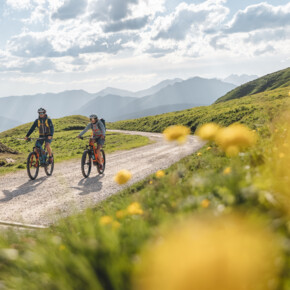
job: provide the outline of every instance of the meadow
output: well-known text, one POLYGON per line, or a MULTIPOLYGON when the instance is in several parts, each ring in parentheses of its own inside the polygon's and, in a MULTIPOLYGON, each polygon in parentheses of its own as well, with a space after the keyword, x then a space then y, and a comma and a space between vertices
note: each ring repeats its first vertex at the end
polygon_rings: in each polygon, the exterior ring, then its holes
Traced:
MULTIPOLYGON (((77 158, 81 158, 83 151, 88 143, 88 139, 81 140, 75 137, 84 129, 88 122, 88 118, 81 116, 71 116, 53 120, 55 132, 52 144, 52 148, 54 153, 55 162, 59 162, 77 158)), ((36 141, 27 142, 23 139, 28 131, 32 123, 28 123, 4 132, 0 133, 0 142, 18 152, 20 154, 12 154, 8 153, 0 154, 0 162, 2 162, 2 166, 0 168, 0 174, 2 174, 20 169, 26 168, 26 160, 29 152, 31 152, 36 141), (13 163, 7 163, 5 158, 11 158, 16 161, 13 163)), ((150 142, 148 138, 141 136, 127 135, 111 132, 107 132, 106 135, 105 152, 110 153, 119 150, 127 150, 149 144, 150 142)), ((38 132, 36 131, 29 137, 38 138, 38 132)), ((84 136, 90 136, 89 130, 84 136)))
MULTIPOLYGON (((262 290, 268 289, 285 290, 290 289, 290 246, 289 151, 290 138, 289 106, 290 88, 286 87, 206 107, 201 107, 179 112, 109 124, 109 128, 161 132, 170 125, 186 125, 194 132, 204 124, 214 122, 220 126, 228 126, 237 121, 247 126, 250 135, 254 134, 258 139, 247 148, 229 157, 214 138, 199 151, 183 159, 166 170, 155 174, 109 198, 91 210, 62 220, 46 230, 14 232, 10 230, 3 232, 0 239, 0 281, 6 289, 121 289, 154 290, 160 289, 175 290, 179 289, 262 290)), ((236 146, 245 140, 237 135, 236 146)))

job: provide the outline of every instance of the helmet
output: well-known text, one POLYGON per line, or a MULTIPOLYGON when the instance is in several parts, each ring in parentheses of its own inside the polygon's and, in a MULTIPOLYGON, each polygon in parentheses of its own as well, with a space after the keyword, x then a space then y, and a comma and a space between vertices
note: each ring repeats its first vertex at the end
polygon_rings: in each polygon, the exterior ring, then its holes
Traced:
POLYGON ((39 115, 41 113, 45 114, 46 112, 47 111, 43 108, 39 108, 38 111, 39 115))
POLYGON ((98 118, 96 114, 92 114, 88 117, 91 119, 97 119, 98 118))

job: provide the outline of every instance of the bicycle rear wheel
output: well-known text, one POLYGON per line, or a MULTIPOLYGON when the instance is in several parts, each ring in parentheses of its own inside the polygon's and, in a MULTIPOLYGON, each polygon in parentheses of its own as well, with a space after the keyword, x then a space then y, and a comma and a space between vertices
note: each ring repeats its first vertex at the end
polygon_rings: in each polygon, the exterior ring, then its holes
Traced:
POLYGON ((106 161, 105 154, 104 150, 102 148, 100 151, 101 156, 99 156, 103 159, 103 163, 102 164, 98 163, 97 164, 97 169, 99 174, 103 174, 105 170, 106 161))
POLYGON ((54 168, 54 158, 52 158, 52 162, 50 163, 49 164, 47 160, 47 163, 44 168, 45 172, 47 176, 51 176, 54 168))
POLYGON ((37 156, 35 152, 31 152, 28 156, 27 161, 27 170, 28 176, 29 176, 31 180, 33 180, 37 177, 39 170, 39 161, 37 161, 37 156))
POLYGON ((92 162, 91 154, 90 154, 89 150, 85 150, 83 153, 81 163, 81 168, 83 176, 86 178, 90 175, 91 170, 92 162))

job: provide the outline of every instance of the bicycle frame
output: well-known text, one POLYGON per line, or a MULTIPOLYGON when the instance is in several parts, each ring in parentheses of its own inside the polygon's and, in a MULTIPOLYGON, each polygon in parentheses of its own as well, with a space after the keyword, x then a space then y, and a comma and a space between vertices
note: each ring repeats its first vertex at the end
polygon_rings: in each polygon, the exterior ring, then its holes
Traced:
MULTIPOLYGON (((95 145, 95 140, 94 138, 90 138, 89 141, 89 145, 87 145, 87 149, 91 151, 91 154, 93 154, 95 158, 94 161, 94 162, 98 162, 98 154, 97 149, 95 145)), ((104 160, 100 161, 103 162, 103 161, 104 160)))

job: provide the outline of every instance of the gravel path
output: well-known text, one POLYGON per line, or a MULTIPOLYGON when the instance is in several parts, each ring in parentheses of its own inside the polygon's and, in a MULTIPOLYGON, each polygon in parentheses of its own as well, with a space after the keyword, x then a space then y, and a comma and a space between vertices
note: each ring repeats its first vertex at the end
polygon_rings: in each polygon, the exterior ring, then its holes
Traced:
POLYGON ((123 131, 116 131, 128 134, 133 134, 146 136, 155 141, 155 143, 145 146, 127 151, 121 151, 106 155, 106 169, 104 175, 98 175, 96 168, 93 167, 89 178, 84 179, 81 172, 80 160, 67 161, 60 163, 56 163, 53 174, 50 178, 46 176, 43 168, 40 168, 39 174, 36 180, 32 181, 28 178, 26 170, 20 171, 0 177, 0 220, 12 222, 19 222, 38 225, 48 225, 53 223, 61 217, 66 216, 93 206, 97 203, 116 193, 125 187, 143 179, 158 170, 167 168, 172 164, 202 147, 204 143, 194 136, 190 136, 186 144, 179 146, 164 141, 162 134, 154 133, 123 131), (126 169, 132 172, 132 179, 127 185, 121 186, 117 185, 112 179, 120 169, 126 169))

